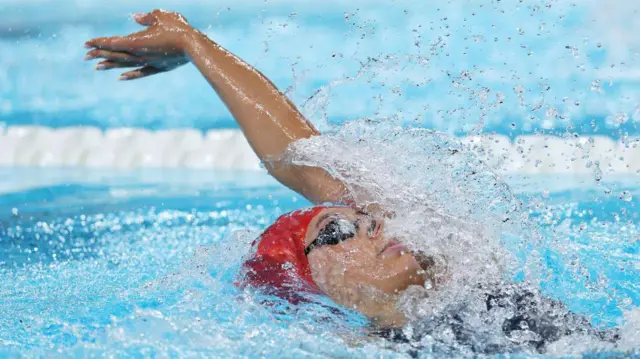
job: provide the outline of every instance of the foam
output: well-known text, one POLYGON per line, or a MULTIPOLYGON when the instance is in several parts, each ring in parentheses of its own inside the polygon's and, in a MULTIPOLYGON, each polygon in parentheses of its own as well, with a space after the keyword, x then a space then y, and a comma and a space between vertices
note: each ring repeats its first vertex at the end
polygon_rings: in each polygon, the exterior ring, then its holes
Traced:
MULTIPOLYGON (((162 168, 256 170, 262 167, 240 130, 230 129, 209 131, 205 133, 194 129, 179 129, 152 131, 134 128, 115 128, 104 131, 90 127, 69 127, 56 129, 40 126, 12 126, 0 130, 0 167, 73 168, 117 169, 162 168)), ((521 136, 512 141, 502 135, 480 135, 460 138, 462 142, 483 157, 493 166, 506 173, 542 174, 553 173, 586 174, 595 173, 598 167, 602 173, 640 173, 640 138, 625 138, 621 141, 615 141, 608 137, 602 136, 564 138, 551 136, 521 136)))

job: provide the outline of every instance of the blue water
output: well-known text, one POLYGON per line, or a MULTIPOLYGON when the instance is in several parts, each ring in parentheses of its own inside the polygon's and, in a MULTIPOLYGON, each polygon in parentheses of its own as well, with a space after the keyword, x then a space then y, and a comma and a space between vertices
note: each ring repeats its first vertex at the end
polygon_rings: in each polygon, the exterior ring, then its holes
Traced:
POLYGON ((614 137, 638 134, 640 94, 637 29, 634 12, 639 9, 636 0, 621 0, 611 4, 595 1, 455 1, 443 4, 414 1, 386 1, 312 3, 288 1, 244 1, 186 2, 170 0, 129 2, 124 0, 81 2, 73 0, 25 1, 0 0, 0 123, 7 125, 43 125, 50 126, 89 125, 104 128, 130 126, 154 129, 183 127, 203 129, 236 127, 223 106, 192 66, 187 66, 171 73, 131 83, 116 82, 116 72, 93 72, 93 64, 83 62, 83 42, 90 37, 129 33, 140 28, 127 17, 131 13, 161 7, 179 11, 215 40, 259 68, 295 101, 321 128, 324 115, 334 124, 361 117, 399 117, 405 122, 457 134, 481 131, 512 135, 537 132, 602 134, 614 137), (329 92, 327 106, 318 106, 315 92, 335 81, 329 92))
MULTIPOLYGON (((396 117, 402 122, 455 134, 494 132, 510 136, 541 132, 638 136, 640 95, 636 1, 622 0, 612 3, 593 1, 455 1, 446 4, 412 1, 362 1, 321 3, 285 1, 219 1, 207 3, 171 0, 152 1, 0 0, 0 127, 17 125, 122 127, 215 129, 237 127, 220 101, 192 66, 140 81, 116 82, 117 72, 99 73, 83 60, 83 42, 90 37, 132 32, 138 29, 127 14, 162 7, 183 12, 192 23, 272 78, 320 129, 360 117, 396 117)), ((278 301, 264 307, 260 294, 240 291, 232 284, 251 240, 280 214, 309 204, 268 177, 254 173, 146 171, 123 173, 105 171, 1 169, 0 182, 0 357, 187 356, 222 357, 404 357, 408 348, 366 336, 366 319, 327 302, 293 307, 278 301)), ((563 300, 571 310, 587 315, 596 327, 620 325, 626 312, 640 305, 639 224, 640 187, 636 177, 610 177, 601 185, 589 178, 563 177, 510 178, 517 195, 527 204, 542 239, 528 248, 537 251, 548 271, 540 285, 545 294, 563 300)))
MULTIPOLYGON (((309 204, 264 176, 233 173, 187 173, 155 172, 94 174, 75 171, 2 170, 3 178, 32 178, 41 172, 43 178, 67 178, 68 185, 44 185, 20 189, 0 196, 0 357, 105 356, 185 356, 314 358, 319 357, 404 357, 409 348, 365 336, 366 319, 329 303, 291 307, 282 301, 263 307, 259 294, 237 290, 233 283, 242 258, 254 236, 281 213, 309 204)), ((638 235, 640 188, 634 178, 619 178, 606 184, 613 194, 604 196, 602 186, 592 185, 590 179, 541 177, 533 178, 510 178, 510 183, 522 199, 530 205, 544 199, 544 206, 532 214, 545 236, 542 253, 552 274, 542 285, 546 294, 563 300, 574 311, 588 315, 596 326, 607 327, 621 323, 624 311, 640 305, 638 235), (618 198, 623 191, 632 197, 618 198)))

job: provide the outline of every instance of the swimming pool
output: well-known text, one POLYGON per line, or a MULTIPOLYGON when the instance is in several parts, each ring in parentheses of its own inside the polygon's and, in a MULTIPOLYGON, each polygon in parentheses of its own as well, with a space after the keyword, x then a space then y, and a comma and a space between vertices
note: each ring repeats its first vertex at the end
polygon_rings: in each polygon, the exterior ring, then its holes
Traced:
MULTIPOLYGON (((297 311, 262 306, 256 293, 239 291, 233 284, 242 257, 249 249, 249 241, 279 214, 306 205, 303 199, 263 176, 224 172, 163 173, 143 171, 136 174, 112 172, 88 175, 79 170, 65 170, 54 175, 68 184, 21 189, 0 196, 2 206, 0 234, 1 310, 0 319, 1 356, 89 356, 96 355, 255 357, 395 357, 410 349, 365 336, 366 320, 358 314, 344 310, 342 316, 317 304, 305 305, 297 311)), ((620 321, 624 313, 640 303, 637 224, 640 189, 634 177, 621 177, 606 184, 613 194, 603 197, 603 186, 587 186, 588 180, 546 176, 530 178, 512 177, 510 181, 522 199, 546 198, 547 208, 534 215, 551 240, 541 248, 554 275, 544 291, 566 302, 572 310, 588 314, 597 325, 606 327, 620 321), (572 258, 565 264, 561 258, 572 258)), ((31 178, 43 170, 2 170, 3 178, 31 178)), ((559 354, 590 349, 588 343, 583 348, 562 348, 559 354)))
POLYGON ((332 0, 321 5, 291 0, 254 2, 225 0, 212 2, 165 0, 79 2, 75 0, 0 0, 0 121, 8 125, 36 125, 52 127, 89 126, 100 128, 134 127, 150 129, 191 128, 202 130, 237 127, 194 68, 188 67, 137 83, 119 83, 115 73, 95 73, 91 65, 83 62, 83 44, 86 39, 107 34, 124 34, 139 29, 128 14, 158 7, 176 10, 223 45, 260 69, 291 97, 323 131, 327 120, 334 124, 361 117, 401 117, 403 121, 455 134, 466 134, 480 130, 511 136, 541 133, 603 134, 614 138, 638 134, 638 64, 635 54, 640 48, 637 38, 628 34, 637 33, 637 23, 632 15, 639 5, 634 0, 622 0, 610 5, 594 0, 581 1, 579 5, 563 0, 545 4, 535 1, 510 2, 460 1, 436 5, 413 1, 348 1, 332 0), (139 91, 141 85, 156 91, 139 91))
MULTIPOLYGON (((94 2, 0 0, 0 181, 0 357, 136 356, 141 357, 400 357, 416 355, 412 347, 368 335, 368 322, 360 315, 317 297, 318 303, 295 306, 255 292, 238 290, 233 284, 251 241, 280 214, 309 204, 266 175, 227 112, 191 67, 142 82, 118 83, 111 74, 95 73, 82 59, 82 43, 89 37, 135 30, 127 14, 160 6, 181 11, 196 25, 272 77, 323 132, 356 118, 382 119, 383 137, 398 129, 433 128, 450 135, 464 135, 462 142, 500 174, 523 203, 521 214, 528 216, 539 237, 524 246, 518 235, 505 237, 505 245, 519 259, 533 258, 545 274, 539 285, 544 293, 563 302, 601 329, 619 325, 623 337, 619 356, 637 354, 640 325, 639 302, 640 145, 638 123, 637 39, 620 33, 637 33, 632 1, 604 5, 598 2, 455 2, 434 6, 421 2, 332 1, 317 5, 292 1, 250 2, 225 1, 208 4, 185 1, 94 2)), ((459 209, 482 211, 495 192, 481 181, 448 193, 463 201, 459 209)), ((599 344, 580 338, 565 338, 547 354, 563 356, 598 352, 599 344)), ((416 160, 415 179, 433 179, 423 174, 433 170, 416 160)), ((425 143, 408 138, 406 152, 419 153, 425 143)), ((423 357, 443 357, 443 352, 422 352, 423 357)), ((473 168, 459 167, 461 175, 475 174, 473 168)), ((440 159, 446 148, 429 152, 440 159)))

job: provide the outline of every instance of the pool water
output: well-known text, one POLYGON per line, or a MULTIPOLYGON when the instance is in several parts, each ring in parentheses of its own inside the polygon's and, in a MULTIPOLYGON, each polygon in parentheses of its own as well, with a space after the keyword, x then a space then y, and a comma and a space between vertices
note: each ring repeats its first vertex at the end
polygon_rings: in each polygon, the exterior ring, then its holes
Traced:
MULTIPOLYGON (((579 170, 590 175, 513 175, 506 179, 524 206, 536 233, 510 233, 501 243, 522 262, 514 280, 538 270, 539 290, 585 316, 598 328, 619 327, 623 337, 617 356, 638 355, 640 287, 640 191, 635 154, 640 116, 637 1, 456 1, 446 2, 395 1, 332 1, 326 2, 221 0, 216 2, 161 0, 150 1, 0 0, 0 163, 34 165, 40 161, 6 159, 34 157, 70 147, 82 160, 58 163, 99 167, 125 163, 132 171, 0 168, 0 357, 178 357, 389 358, 415 355, 411 347, 368 335, 368 322, 361 314, 341 308, 324 298, 296 306, 250 291, 239 290, 233 284, 252 240, 280 214, 310 204, 260 171, 136 170, 134 150, 166 153, 177 159, 190 152, 196 167, 221 148, 233 152, 229 144, 191 148, 221 129, 239 129, 226 109, 192 65, 140 81, 119 83, 114 72, 97 72, 83 58, 86 39, 140 30, 128 15, 158 7, 180 11, 197 27, 268 75, 324 134, 356 119, 379 121, 387 131, 374 131, 381 139, 402 144, 387 152, 364 127, 354 126, 345 157, 365 160, 364 172, 399 174, 386 195, 408 183, 416 188, 434 184, 440 203, 491 221, 499 217, 481 212, 505 191, 485 171, 483 162, 465 155, 451 166, 449 136, 434 142, 392 136, 397 126, 434 129, 450 135, 496 134, 514 141, 503 148, 496 142, 479 152, 508 152, 503 160, 526 156, 525 168, 505 160, 507 167, 534 173, 579 170), (186 130, 186 134, 166 136, 164 147, 146 130, 186 130), (10 139, 4 128, 32 135, 10 139), (75 135, 62 138, 52 131, 68 129, 75 135), (135 127, 137 136, 118 139, 135 127), (558 135, 548 143, 533 138, 558 135), (531 134, 532 144, 517 137, 531 134), (36 132, 21 126, 39 126, 36 132)), ((566 356, 598 352, 600 347, 588 339, 567 338, 547 355, 566 356)), ((324 143, 310 161, 349 170, 356 161, 332 162, 336 143, 324 143)), ((508 195, 497 200, 498 212, 513 203, 508 195)), ((420 353, 427 358, 444 353, 420 353)))
POLYGON ((0 125, 91 126, 102 128, 141 127, 148 129, 187 128, 201 129, 238 128, 194 67, 189 66, 138 82, 117 82, 118 72, 95 72, 92 64, 83 61, 83 43, 91 37, 128 34, 141 28, 129 18, 129 14, 160 8, 182 12, 192 24, 260 70, 282 89, 322 131, 326 121, 339 123, 361 117, 400 117, 406 122, 460 135, 482 130, 512 136, 542 132, 555 133, 603 134, 616 138, 638 134, 638 41, 635 15, 640 8, 636 0, 618 0, 611 4, 599 1, 477 1, 465 0, 437 3, 403 0, 392 3, 380 0, 352 1, 332 0, 324 4, 291 0, 267 1, 219 0, 214 2, 163 0, 118 0, 85 2, 74 0, 0 0, 0 125))
MULTIPOLYGON (((367 321, 360 314, 339 308, 325 300, 296 307, 276 300, 264 307, 261 294, 240 290, 233 285, 242 257, 249 249, 251 240, 280 214, 309 204, 262 174, 212 172, 174 173, 166 172, 112 173, 91 176, 72 170, 58 172, 54 178, 67 178, 66 185, 45 185, 52 172, 43 173, 41 183, 0 195, 0 357, 136 356, 141 357, 253 357, 314 358, 323 357, 408 357, 410 348, 366 335, 367 321)), ((550 297, 561 299, 574 311, 588 315, 595 326, 606 327, 624 323, 623 316, 640 304, 639 219, 640 187, 634 177, 616 177, 605 184, 591 185, 589 179, 550 177, 513 177, 508 180, 523 201, 538 204, 539 211, 531 213, 544 235, 544 244, 538 248, 552 274, 541 286, 550 297)), ((14 179, 38 177, 38 170, 13 170, 1 173, 14 179)), ((587 342, 577 353, 592 351, 587 342)), ((568 348, 559 355, 573 353, 568 348)))

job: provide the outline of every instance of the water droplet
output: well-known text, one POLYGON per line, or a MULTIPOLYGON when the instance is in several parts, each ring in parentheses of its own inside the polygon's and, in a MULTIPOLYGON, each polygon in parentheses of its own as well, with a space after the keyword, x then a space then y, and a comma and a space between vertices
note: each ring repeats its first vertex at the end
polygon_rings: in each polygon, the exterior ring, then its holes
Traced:
POLYGON ((595 178, 596 182, 600 182, 602 180, 603 176, 603 175, 602 171, 598 165, 596 165, 594 172, 594 180, 595 178))
POLYGON ((619 198, 624 201, 629 202, 633 199, 633 198, 632 194, 628 191, 622 191, 619 198))
POLYGON ((425 289, 427 289, 428 290, 433 288, 433 284, 431 280, 429 279, 425 281, 424 285, 425 289))

